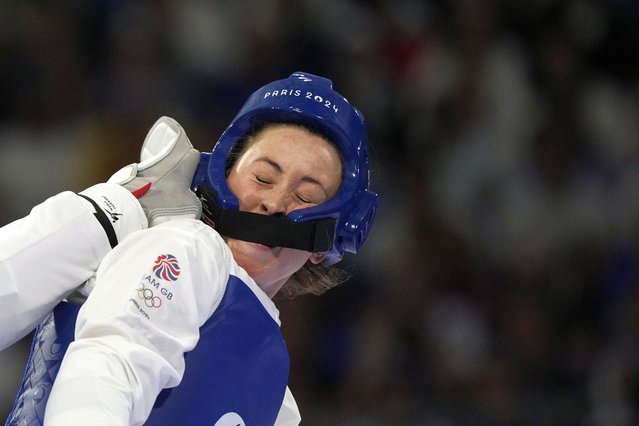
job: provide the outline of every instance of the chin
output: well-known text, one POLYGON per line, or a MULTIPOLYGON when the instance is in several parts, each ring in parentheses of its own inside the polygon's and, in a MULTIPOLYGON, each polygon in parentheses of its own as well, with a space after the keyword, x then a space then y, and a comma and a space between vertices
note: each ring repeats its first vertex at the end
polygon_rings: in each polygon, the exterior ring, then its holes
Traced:
POLYGON ((231 249, 234 257, 237 262, 240 258, 244 261, 251 261, 255 263, 268 263, 274 260, 276 254, 272 248, 262 244, 238 240, 228 240, 227 243, 231 249))

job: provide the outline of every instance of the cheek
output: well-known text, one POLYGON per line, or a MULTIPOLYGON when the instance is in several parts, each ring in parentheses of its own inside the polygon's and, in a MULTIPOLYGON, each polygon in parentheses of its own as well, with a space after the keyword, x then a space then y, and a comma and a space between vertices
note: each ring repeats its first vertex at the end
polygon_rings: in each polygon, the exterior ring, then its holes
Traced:
POLYGON ((255 198, 254 191, 249 190, 248 186, 248 182, 243 182, 236 174, 232 173, 227 180, 227 184, 230 190, 231 190, 238 200, 240 209, 244 211, 249 210, 255 202, 251 198, 255 198))
POLYGON ((231 191, 232 192, 237 196, 237 194, 242 192, 240 186, 240 181, 237 175, 234 171, 231 171, 231 172, 227 178, 227 185, 231 191))

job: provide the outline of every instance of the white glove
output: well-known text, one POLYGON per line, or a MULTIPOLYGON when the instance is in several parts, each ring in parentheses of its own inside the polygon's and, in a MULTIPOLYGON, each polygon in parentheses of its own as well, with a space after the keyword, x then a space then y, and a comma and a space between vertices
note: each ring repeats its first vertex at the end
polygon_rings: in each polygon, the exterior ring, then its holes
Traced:
POLYGON ((191 183, 200 158, 200 152, 193 148, 184 130, 174 119, 167 117, 161 117, 153 126, 146 137, 141 152, 141 163, 126 166, 114 174, 107 182, 122 185, 132 193, 139 201, 148 219, 149 227, 153 226, 175 217, 187 217, 199 219, 201 212, 201 203, 199 199, 190 189, 191 183))

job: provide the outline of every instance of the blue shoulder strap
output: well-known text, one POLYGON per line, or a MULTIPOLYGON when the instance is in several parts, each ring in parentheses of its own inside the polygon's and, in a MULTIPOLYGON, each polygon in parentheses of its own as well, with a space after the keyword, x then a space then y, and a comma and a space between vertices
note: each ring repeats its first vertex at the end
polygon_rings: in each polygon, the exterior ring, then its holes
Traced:
MULTIPOLYGON (((274 424, 283 400, 288 380, 289 368, 288 352, 278 325, 270 316, 253 292, 238 277, 231 277, 219 306, 211 317, 200 329, 200 339, 196 347, 185 355, 186 369, 181 383, 176 387, 161 392, 145 425, 156 426, 183 424, 188 425, 204 424, 213 426, 221 418, 241 419, 244 423, 261 425, 274 424)), ((37 330, 23 383, 7 425, 41 425, 48 396, 64 353, 72 340, 75 322, 79 306, 61 302, 37 330)))

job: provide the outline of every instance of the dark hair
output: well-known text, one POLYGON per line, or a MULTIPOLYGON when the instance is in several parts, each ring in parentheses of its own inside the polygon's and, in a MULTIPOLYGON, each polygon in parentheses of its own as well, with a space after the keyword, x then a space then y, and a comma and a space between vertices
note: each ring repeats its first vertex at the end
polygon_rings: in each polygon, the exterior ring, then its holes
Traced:
MULTIPOLYGON (((319 295, 332 288, 344 282, 349 278, 349 274, 344 270, 335 266, 325 266, 307 261, 305 265, 292 275, 276 295, 277 299, 291 299, 304 294, 310 294, 319 295)), ((337 145, 321 128, 294 123, 280 122, 258 122, 253 125, 250 131, 245 134, 233 147, 230 151, 227 160, 225 173, 227 178, 233 166, 260 133, 269 128, 281 125, 294 126, 305 130, 312 134, 320 137, 334 146, 339 156, 342 167, 344 162, 342 154, 337 145)))

